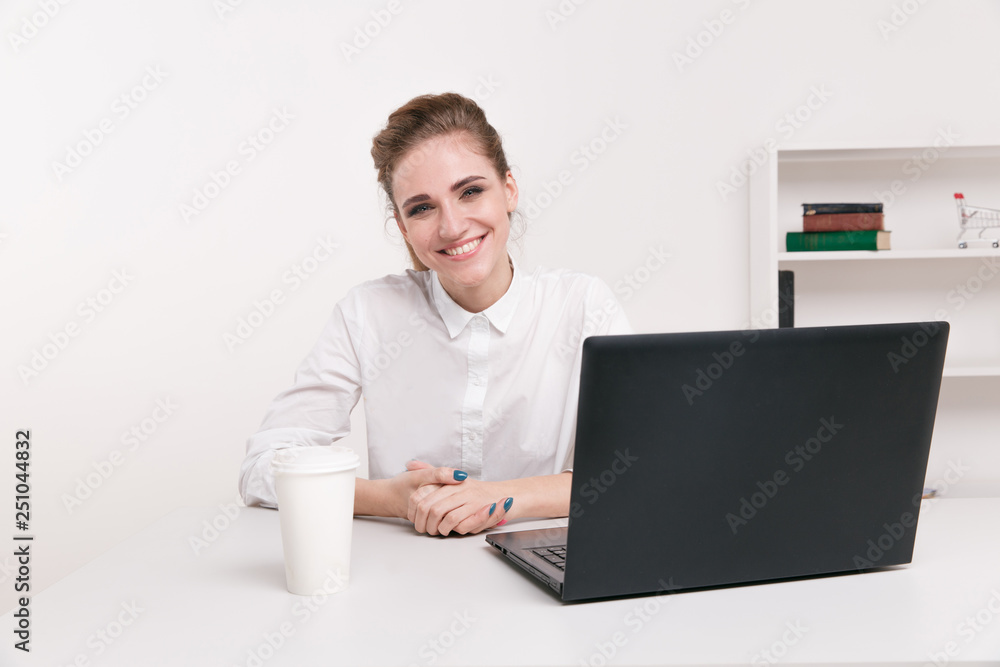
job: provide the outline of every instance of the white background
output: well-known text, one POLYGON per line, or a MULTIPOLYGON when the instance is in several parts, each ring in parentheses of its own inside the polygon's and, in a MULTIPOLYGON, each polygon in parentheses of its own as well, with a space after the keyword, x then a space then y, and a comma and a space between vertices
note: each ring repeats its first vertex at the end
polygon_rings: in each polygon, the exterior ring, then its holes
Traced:
MULTIPOLYGON (((772 139, 781 144, 930 145, 941 128, 952 127, 965 143, 1000 144, 997 30, 1000 8, 995 2, 720 0, 712 2, 588 2, 526 1, 482 3, 401 1, 394 15, 386 2, 244 1, 229 12, 218 2, 14 1, 0 10, 0 88, 3 92, 0 197, 0 442, 0 538, 13 530, 14 433, 30 427, 35 593, 179 505, 232 504, 246 437, 256 429, 272 396, 289 383, 336 301, 355 283, 407 268, 406 253, 386 217, 368 150, 389 112, 416 94, 453 90, 477 98, 502 134, 519 183, 527 230, 516 253, 523 266, 567 267, 597 274, 616 289, 635 328, 645 332, 737 328, 748 323, 748 237, 746 185, 720 193, 750 152, 772 139), (241 170, 188 222, 180 211, 233 159, 241 170), (276 289, 284 298, 242 344, 228 346, 225 339, 276 289), (329 237, 339 248, 298 286, 283 277, 329 237), (293 117, 251 161, 242 143, 268 126, 276 110, 293 117), (98 467, 112 472, 78 504, 66 505, 98 467), (642 270, 654 247, 672 255, 667 265, 651 273, 642 270), (67 173, 58 167, 72 151, 88 153, 67 173), (130 449, 122 435, 145 426, 144 440, 130 449), (158 423, 157 400, 176 406, 158 423), (89 142, 104 118, 113 131, 89 142), (646 280, 627 295, 625 276, 646 280), (565 169, 569 176, 559 192, 551 185, 565 169), (130 276, 124 287, 112 279, 116 271, 130 276), (136 107, 124 117, 122 95, 136 107), (585 159, 581 146, 602 151, 585 159), (106 463, 117 449, 121 465, 106 463)), ((982 447, 962 459, 976 468, 965 479, 996 482, 1000 468, 994 449, 982 447)), ((0 612, 13 606, 9 556, 0 556, 0 612)), ((992 428, 987 422, 962 423, 956 432, 992 428)), ((938 474, 953 457, 935 453, 938 474)), ((998 386, 990 379, 977 381, 986 393, 998 386)))

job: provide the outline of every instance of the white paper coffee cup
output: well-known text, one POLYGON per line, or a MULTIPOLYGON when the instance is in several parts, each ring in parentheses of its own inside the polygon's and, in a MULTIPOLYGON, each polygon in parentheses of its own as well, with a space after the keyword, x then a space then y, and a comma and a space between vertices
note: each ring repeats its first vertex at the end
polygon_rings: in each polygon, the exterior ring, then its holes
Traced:
POLYGON ((334 593, 344 589, 349 581, 356 470, 361 462, 351 448, 335 446, 311 447, 283 448, 276 453, 272 463, 284 554, 287 588, 292 594, 305 595, 334 593))

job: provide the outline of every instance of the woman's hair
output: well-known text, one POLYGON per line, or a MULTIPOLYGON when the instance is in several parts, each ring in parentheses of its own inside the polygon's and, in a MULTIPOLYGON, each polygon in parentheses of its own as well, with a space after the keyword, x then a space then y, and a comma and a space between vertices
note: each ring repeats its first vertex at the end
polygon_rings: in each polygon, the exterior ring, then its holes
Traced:
MULTIPOLYGON (((509 169, 499 133, 487 121, 485 114, 475 101, 455 93, 446 93, 438 95, 423 95, 414 98, 390 114, 385 128, 374 137, 371 152, 378 175, 378 181, 388 197, 388 212, 394 215, 398 214, 392 186, 393 177, 400 162, 417 146, 428 139, 457 133, 468 137, 477 151, 492 163, 500 179, 504 180, 509 169)), ((414 252, 408 241, 407 246, 414 268, 419 271, 428 270, 414 252)))

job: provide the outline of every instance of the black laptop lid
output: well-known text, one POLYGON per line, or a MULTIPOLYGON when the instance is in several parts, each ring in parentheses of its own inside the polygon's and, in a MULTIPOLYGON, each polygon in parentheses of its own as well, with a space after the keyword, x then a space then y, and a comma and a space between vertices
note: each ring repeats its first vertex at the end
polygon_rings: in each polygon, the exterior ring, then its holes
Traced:
POLYGON ((722 332, 591 337, 584 345, 564 597, 568 600, 737 583, 856 570, 910 562, 948 335, 947 322, 722 332))

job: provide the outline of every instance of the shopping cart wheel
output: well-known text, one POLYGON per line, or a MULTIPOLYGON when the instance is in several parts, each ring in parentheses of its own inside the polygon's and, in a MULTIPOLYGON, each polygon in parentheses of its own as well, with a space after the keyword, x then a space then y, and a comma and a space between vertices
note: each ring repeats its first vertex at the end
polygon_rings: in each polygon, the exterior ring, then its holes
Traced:
POLYGON ((967 243, 963 241, 958 244, 959 249, 963 249, 967 248, 967 243))

